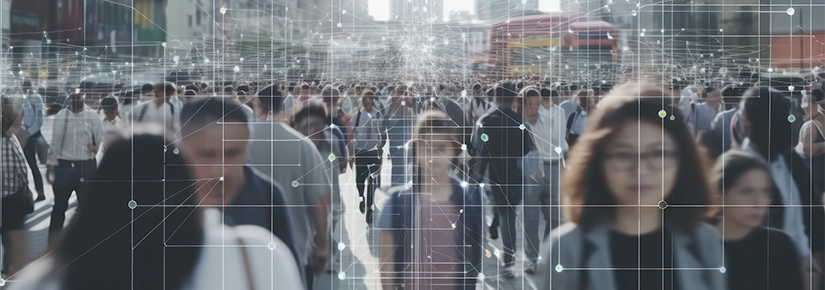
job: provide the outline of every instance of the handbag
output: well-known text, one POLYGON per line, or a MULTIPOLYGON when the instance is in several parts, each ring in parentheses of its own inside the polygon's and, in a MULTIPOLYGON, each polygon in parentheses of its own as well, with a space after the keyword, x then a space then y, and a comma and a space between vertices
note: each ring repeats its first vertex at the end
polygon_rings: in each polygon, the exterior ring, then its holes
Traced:
POLYGON ((14 193, 3 198, 2 199, 2 219, 0 219, 0 224, 2 224, 4 218, 22 217, 33 212, 34 212, 34 204, 33 195, 27 183, 14 193))

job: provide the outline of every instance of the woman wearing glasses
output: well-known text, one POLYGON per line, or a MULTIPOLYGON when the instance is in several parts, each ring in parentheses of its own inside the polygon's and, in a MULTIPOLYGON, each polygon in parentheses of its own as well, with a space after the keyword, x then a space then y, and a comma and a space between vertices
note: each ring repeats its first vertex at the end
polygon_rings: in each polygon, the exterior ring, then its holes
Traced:
POLYGON ((724 289, 725 285, 721 246, 722 242, 714 228, 702 222, 706 215, 709 199, 707 183, 700 158, 688 128, 679 112, 666 105, 665 91, 649 85, 634 83, 621 86, 611 93, 589 119, 585 133, 572 150, 563 183, 563 204, 568 223, 559 227, 543 245, 539 259, 539 289, 628 289, 724 289))

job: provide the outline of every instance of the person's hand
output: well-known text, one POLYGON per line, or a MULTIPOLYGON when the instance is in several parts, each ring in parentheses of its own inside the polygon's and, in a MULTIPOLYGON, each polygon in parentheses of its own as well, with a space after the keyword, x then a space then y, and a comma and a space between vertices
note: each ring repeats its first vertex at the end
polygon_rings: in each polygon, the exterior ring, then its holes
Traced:
POLYGON ((814 286, 819 284, 819 279, 821 276, 821 268, 816 260, 812 260, 812 256, 806 256, 801 259, 803 275, 803 289, 809 290, 813 289, 814 286))
POLYGON ((54 183, 54 174, 55 174, 54 170, 54 166, 48 164, 46 174, 46 179, 49 184, 53 185, 54 183))
POLYGON ((311 262, 315 273, 317 274, 326 272, 329 268, 330 256, 330 251, 328 246, 323 246, 315 249, 312 258, 311 262))

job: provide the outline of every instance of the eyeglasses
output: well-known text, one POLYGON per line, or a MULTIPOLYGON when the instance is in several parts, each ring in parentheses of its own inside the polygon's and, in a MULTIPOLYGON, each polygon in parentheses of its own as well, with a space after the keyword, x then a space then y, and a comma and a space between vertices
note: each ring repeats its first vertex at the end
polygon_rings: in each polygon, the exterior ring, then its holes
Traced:
POLYGON ((646 164, 649 169, 656 170, 671 168, 678 164, 678 160, 677 151, 673 150, 655 150, 643 153, 637 152, 615 152, 607 153, 605 157, 605 161, 608 167, 614 170, 627 170, 635 168, 638 168, 639 164, 642 163, 646 164))

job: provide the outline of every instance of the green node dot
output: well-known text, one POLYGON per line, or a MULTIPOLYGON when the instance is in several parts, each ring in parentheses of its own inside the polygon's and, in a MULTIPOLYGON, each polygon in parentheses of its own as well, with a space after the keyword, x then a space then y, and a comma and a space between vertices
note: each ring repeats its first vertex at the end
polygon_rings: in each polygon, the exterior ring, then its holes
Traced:
POLYGON ((665 118, 667 116, 667 112, 666 111, 662 109, 662 110, 659 111, 658 114, 660 118, 665 118))
POLYGON ((788 121, 791 123, 795 122, 796 118, 794 115, 789 115, 788 117, 788 121))
POLYGON ((330 153, 329 157, 328 155, 328 159, 329 161, 333 161, 337 158, 334 153, 330 153))
POLYGON ((487 142, 489 139, 488 135, 486 133, 482 133, 482 135, 480 137, 483 142, 487 142))

